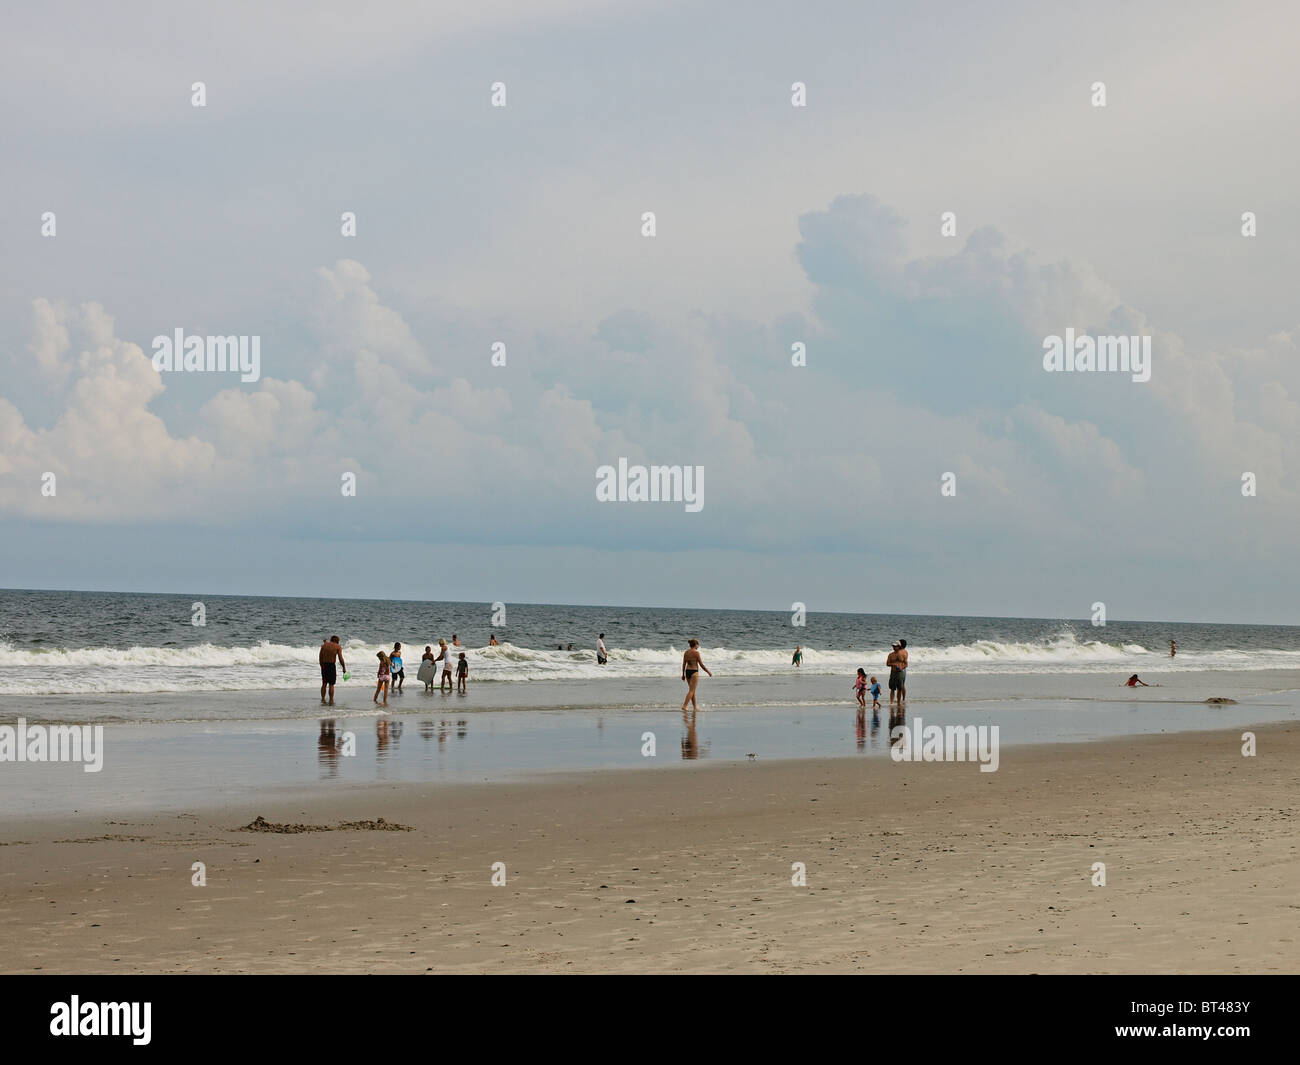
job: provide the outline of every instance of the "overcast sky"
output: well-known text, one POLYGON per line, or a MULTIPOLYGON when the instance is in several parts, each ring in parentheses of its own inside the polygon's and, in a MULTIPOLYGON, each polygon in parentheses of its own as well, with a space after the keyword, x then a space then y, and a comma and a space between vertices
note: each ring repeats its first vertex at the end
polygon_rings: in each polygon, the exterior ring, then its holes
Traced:
POLYGON ((0 586, 788 609, 1086 617, 1097 600, 1116 618, 1299 623, 1300 338, 1300 83, 1294 60, 1300 9, 1289 3, 920 4, 511 0, 451 4, 275 2, 8 5, 0 25, 0 586), (596 469, 619 460, 705 467, 705 506, 597 502, 596 469), (261 337, 261 379, 154 370, 151 340, 176 331, 261 337), (1152 375, 1045 373, 1044 337, 1077 333, 1151 336, 1152 375), (792 83, 806 83, 806 107, 791 106, 792 83), (806 344, 807 366, 791 366, 793 343, 806 344))

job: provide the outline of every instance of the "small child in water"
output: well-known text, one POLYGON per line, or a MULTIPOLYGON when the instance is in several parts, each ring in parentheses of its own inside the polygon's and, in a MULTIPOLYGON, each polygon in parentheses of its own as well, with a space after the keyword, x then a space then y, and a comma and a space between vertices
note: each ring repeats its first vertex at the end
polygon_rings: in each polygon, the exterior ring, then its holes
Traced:
POLYGON ((376 691, 371 701, 377 704, 381 690, 384 697, 383 706, 388 706, 388 694, 390 679, 390 662, 388 656, 381 650, 377 655, 379 662, 376 691))
POLYGON ((877 710, 880 708, 879 697, 881 690, 880 684, 875 676, 870 677, 871 690, 873 701, 873 710, 877 710))
POLYGON ((462 693, 466 693, 466 688, 469 669, 465 653, 460 652, 456 670, 458 681, 458 691, 462 693))
POLYGON ((436 658, 432 652, 431 645, 426 645, 425 651, 421 660, 421 670, 423 670, 423 664, 427 661, 433 664, 428 678, 425 682, 425 692, 432 692, 433 683, 437 675, 437 671, 436 658))
POLYGON ((865 694, 867 683, 866 673, 862 667, 857 670, 857 675, 854 686, 857 701, 859 706, 865 709, 866 704, 865 699, 865 694))

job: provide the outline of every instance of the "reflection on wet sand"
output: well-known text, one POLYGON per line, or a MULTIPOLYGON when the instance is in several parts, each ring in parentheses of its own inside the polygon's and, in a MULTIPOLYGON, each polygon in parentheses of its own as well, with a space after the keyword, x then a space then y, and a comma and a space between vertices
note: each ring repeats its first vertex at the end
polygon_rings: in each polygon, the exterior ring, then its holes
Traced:
POLYGON ((905 725, 905 712, 902 708, 896 707, 891 707, 889 721, 890 747, 894 746, 902 741, 902 734, 895 735, 894 729, 905 725))
MULTIPOLYGON (((346 718, 341 726, 337 718, 320 718, 316 747, 321 779, 339 778, 342 772, 343 758, 356 753, 356 735, 347 729, 346 718)), ((906 711, 890 706, 887 727, 882 729, 882 710, 871 709, 869 723, 866 708, 854 708, 854 742, 858 753, 896 746, 902 740, 894 738, 893 731, 906 723, 906 711)), ((464 740, 468 734, 468 719, 452 719, 423 718, 414 723, 419 736, 426 742, 436 741, 439 753, 453 740, 464 740)), ((690 707, 682 711, 681 756, 686 762, 712 757, 711 740, 701 735, 697 710, 690 707)), ((406 721, 400 717, 381 716, 375 719, 376 760, 380 765, 396 758, 406 721)), ((730 749, 732 745, 724 734, 723 742, 730 749)), ((498 745, 494 739, 488 746, 494 750, 498 745)), ((481 738, 487 739, 491 730, 481 738)), ((729 753, 726 757, 740 757, 729 753)))
POLYGON ((457 739, 464 738, 467 734, 468 723, 466 719, 461 719, 454 721, 441 720, 435 723, 432 719, 427 719, 420 722, 419 731, 422 738, 426 740, 437 739, 440 745, 445 743, 454 730, 457 739))
POLYGON ((378 759, 382 761, 388 756, 390 747, 395 752, 403 732, 404 724, 400 718, 379 718, 376 722, 377 752, 378 759))
POLYGON ((697 760, 708 755, 709 745, 707 741, 701 746, 697 730, 696 720, 698 711, 693 708, 689 710, 683 710, 683 723, 685 732, 681 740, 682 756, 683 760, 697 760))
POLYGON ((323 776, 327 778, 337 777, 339 770, 339 762, 340 752, 335 730, 336 726, 336 719, 321 719, 320 724, 320 732, 317 743, 318 761, 323 772, 323 776))
MULTIPOLYGON (((865 751, 868 732, 866 720, 866 708, 860 708, 856 711, 855 722, 855 734, 857 750, 865 751)), ((880 743, 880 716, 878 710, 873 710, 871 714, 870 728, 871 750, 879 749, 880 743)))

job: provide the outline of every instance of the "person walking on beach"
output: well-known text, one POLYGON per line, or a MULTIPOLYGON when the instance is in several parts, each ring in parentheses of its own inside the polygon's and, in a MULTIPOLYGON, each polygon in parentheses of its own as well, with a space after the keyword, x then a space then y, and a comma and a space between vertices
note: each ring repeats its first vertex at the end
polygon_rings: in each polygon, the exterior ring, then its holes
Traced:
POLYGON ((456 670, 458 685, 458 691, 463 694, 466 693, 466 688, 469 671, 468 663, 464 652, 460 652, 456 670))
POLYGON ((865 670, 859 666, 857 671, 857 675, 854 686, 854 689, 859 707, 866 709, 865 697, 867 681, 865 670))
POLYGON ((334 689, 337 679, 337 666, 342 666, 343 670, 347 670, 338 636, 333 635, 322 643, 319 654, 319 661, 322 679, 321 690, 321 704, 325 705, 328 688, 328 705, 334 705, 334 689))
POLYGON ((696 690, 698 683, 700 669, 712 677, 711 671, 704 665, 698 647, 698 639, 691 638, 687 649, 684 653, 682 667, 682 679, 688 683, 688 692, 682 706, 684 712, 689 703, 695 711, 699 709, 696 700, 696 690))
POLYGON ((598 665, 603 665, 607 663, 608 659, 608 654, 604 639, 605 634, 601 633, 598 638, 596 653, 596 660, 598 665))
POLYGON ((878 680, 874 675, 870 679, 871 686, 870 690, 873 700, 873 711, 880 709, 879 697, 881 690, 878 680))
POLYGON ((390 679, 390 661, 385 652, 381 651, 377 653, 379 662, 376 690, 372 700, 376 704, 382 691, 384 698, 383 706, 387 708, 390 679))
POLYGON ((440 654, 438 660, 442 662, 442 670, 439 688, 450 692, 453 688, 453 673, 452 652, 445 639, 440 639, 440 654))
POLYGON ((390 656, 390 666, 392 674, 392 689, 394 694, 401 694, 404 683, 404 669, 400 642, 395 642, 393 651, 390 656))
POLYGON ((1175 657, 1176 653, 1176 642, 1172 640, 1170 642, 1170 656, 1171 658, 1175 657))
POLYGON ((801 646, 797 645, 792 658, 792 665, 800 668, 802 661, 802 653, 801 646))

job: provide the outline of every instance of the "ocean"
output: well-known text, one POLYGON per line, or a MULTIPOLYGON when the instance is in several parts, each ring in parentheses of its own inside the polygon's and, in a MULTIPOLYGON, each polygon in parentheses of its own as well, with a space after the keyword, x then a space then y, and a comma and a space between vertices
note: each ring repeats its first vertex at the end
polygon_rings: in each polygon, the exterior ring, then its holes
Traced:
MULTIPOLYGON (((878 676, 892 640, 905 637, 910 650, 912 699, 927 697, 1011 698, 1026 688, 997 678, 1040 678, 1032 692, 1065 694, 1080 687, 1067 677, 1121 679, 1133 672, 1156 675, 1194 671, 1254 672, 1300 670, 1300 627, 1110 621, 1104 628, 1083 620, 812 613, 797 627, 788 612, 504 604, 505 625, 493 626, 494 604, 484 603, 70 592, 13 590, 0 592, 0 708, 8 696, 178 696, 171 700, 140 700, 142 720, 195 717, 185 694, 259 693, 259 715, 280 716, 265 693, 318 691, 317 650, 324 636, 339 634, 355 686, 369 685, 376 670, 376 651, 403 642, 409 691, 424 647, 456 633, 467 650, 473 692, 484 693, 467 705, 500 709, 584 705, 575 695, 587 681, 615 682, 610 700, 633 707, 649 688, 634 681, 678 681, 682 651, 694 636, 717 680, 753 679, 758 702, 771 702, 775 680, 824 678, 828 694, 848 684, 859 665, 878 676), (611 652, 608 665, 596 665, 594 645, 602 631, 611 652), (794 671, 790 658, 796 644, 804 650, 803 667, 794 671), (1179 645, 1175 660, 1167 654, 1171 638, 1179 645), (502 646, 486 646, 493 632, 502 646)), ((131 700, 112 700, 114 718, 131 720, 131 700)), ((284 716, 298 716, 301 700, 282 700, 284 716)), ((826 697, 816 684, 813 701, 826 697)))
POLYGON ((801 627, 781 612, 505 604, 505 625, 493 626, 493 604, 329 599, 9 591, 0 593, 0 728, 42 723, 105 727, 105 769, 87 773, 78 764, 0 764, 0 809, 30 811, 190 807, 322 786, 345 788, 412 782, 491 781, 555 771, 683 767, 700 762, 886 755, 890 749, 890 710, 858 717, 851 685, 859 665, 885 682, 884 658, 894 638, 909 640, 908 724, 998 726, 1001 745, 1060 743, 1186 730, 1244 730, 1257 723, 1300 719, 1300 627, 1117 622, 1098 628, 1083 620, 810 613, 801 627), (472 675, 466 693, 427 692, 414 677, 423 647, 456 634, 466 647, 472 675), (323 637, 339 634, 353 679, 338 685, 334 707, 320 705, 317 651, 323 637), (408 683, 384 708, 372 702, 377 650, 404 643, 408 683), (698 715, 682 713, 681 652, 693 635, 714 675, 700 680, 698 715), (608 666, 597 666, 593 645, 602 631, 611 652, 608 666), (1134 671, 1152 686, 1130 690, 1122 682, 1134 671), (802 668, 790 665, 795 645, 805 649, 802 668), (488 648, 489 631, 503 644, 488 648))

